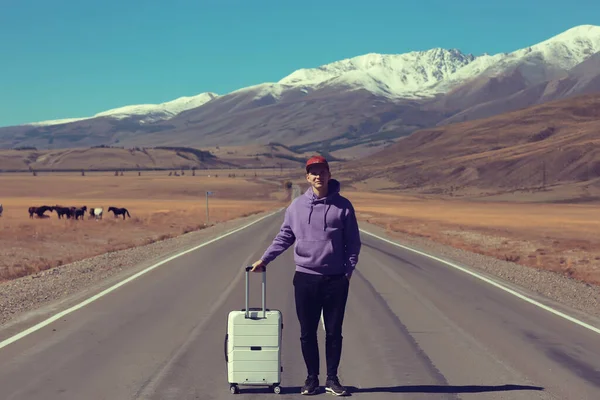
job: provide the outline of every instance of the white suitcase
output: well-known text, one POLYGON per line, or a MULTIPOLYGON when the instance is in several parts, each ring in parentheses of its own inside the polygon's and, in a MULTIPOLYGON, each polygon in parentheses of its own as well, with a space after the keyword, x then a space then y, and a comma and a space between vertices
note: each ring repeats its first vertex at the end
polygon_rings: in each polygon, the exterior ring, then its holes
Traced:
POLYGON ((239 393, 239 386, 243 385, 254 386, 270 386, 274 393, 278 394, 282 391, 280 387, 282 370, 281 351, 283 320, 281 310, 270 310, 266 308, 266 272, 262 271, 262 308, 249 308, 249 276, 251 267, 246 267, 245 281, 245 299, 246 307, 239 311, 230 311, 228 315, 227 332, 225 338, 225 357, 227 365, 229 386, 231 393, 235 394, 239 393))

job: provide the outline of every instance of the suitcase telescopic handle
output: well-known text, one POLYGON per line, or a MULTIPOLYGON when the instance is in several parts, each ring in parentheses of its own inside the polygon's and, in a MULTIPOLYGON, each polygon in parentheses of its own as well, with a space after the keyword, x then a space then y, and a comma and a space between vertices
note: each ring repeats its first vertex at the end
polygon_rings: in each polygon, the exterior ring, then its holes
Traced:
MULTIPOLYGON (((245 274, 245 317, 248 318, 250 317, 249 312, 250 312, 249 305, 249 280, 250 270, 254 267, 250 266, 246 266, 245 269, 246 273, 245 274)), ((262 306, 263 318, 266 318, 266 269, 263 269, 262 274, 262 306)))

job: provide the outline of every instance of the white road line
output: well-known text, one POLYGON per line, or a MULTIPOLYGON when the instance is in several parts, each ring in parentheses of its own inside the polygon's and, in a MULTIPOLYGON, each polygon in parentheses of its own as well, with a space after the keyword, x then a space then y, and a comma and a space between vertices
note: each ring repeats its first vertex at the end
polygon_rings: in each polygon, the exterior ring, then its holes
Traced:
POLYGON ((189 253, 205 246, 242 230, 281 211, 282 210, 278 210, 241 227, 224 234, 185 251, 176 254, 149 267, 114 285, 76 305, 53 316, 1 342, 0 343, 0 349, 1 349, 34 332, 69 314, 97 300, 129 282, 164 264, 169 262, 185 254, 189 253))
POLYGON ((361 232, 369 235, 383 241, 432 259, 445 264, 477 278, 504 291, 513 295, 518 298, 565 319, 590 330, 600 335, 600 329, 561 312, 539 302, 521 294, 494 281, 467 269, 451 262, 442 259, 387 239, 379 236, 367 231, 360 229, 361 232))

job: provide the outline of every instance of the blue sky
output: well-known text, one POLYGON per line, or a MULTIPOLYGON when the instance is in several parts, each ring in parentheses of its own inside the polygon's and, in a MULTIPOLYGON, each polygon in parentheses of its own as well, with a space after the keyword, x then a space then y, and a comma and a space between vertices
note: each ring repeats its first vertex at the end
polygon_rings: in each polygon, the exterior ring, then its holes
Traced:
POLYGON ((507 52, 539 42, 577 25, 587 24, 600 25, 600 3, 589 0, 553 1, 504 0, 500 1, 440 0, 400 1, 354 0, 185 0, 156 1, 118 0, 87 1, 57 0, 0 0, 0 126, 52 119, 88 116, 108 109, 130 104, 162 102, 207 91, 223 94, 249 85, 277 81, 297 69, 312 67, 371 52, 399 53, 436 47, 455 48, 474 54, 507 52))

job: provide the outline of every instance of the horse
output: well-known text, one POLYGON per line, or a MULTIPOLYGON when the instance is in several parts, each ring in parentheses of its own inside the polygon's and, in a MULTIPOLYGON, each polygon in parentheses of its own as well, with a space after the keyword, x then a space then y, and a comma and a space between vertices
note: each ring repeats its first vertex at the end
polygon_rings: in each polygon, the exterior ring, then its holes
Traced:
POLYGON ((93 207, 89 209, 90 218, 94 216, 96 220, 101 219, 102 219, 103 212, 103 208, 93 208, 93 207))
POLYGON ((112 212, 111 211, 114 213, 114 217, 117 218, 119 214, 120 215, 123 215, 123 220, 125 220, 125 217, 126 215, 130 217, 131 219, 131 216, 126 208, 119 208, 111 206, 111 207, 108 208, 108 212, 112 212))
POLYGON ((87 210, 87 206, 84 205, 84 206, 80 208, 76 208, 73 213, 73 216, 76 218, 74 219, 78 220, 80 216, 82 220, 87 210))
POLYGON ((32 217, 33 219, 33 214, 35 214, 40 218, 46 218, 48 217, 43 214, 47 211, 53 212, 54 208, 55 207, 49 206, 44 206, 46 205, 39 207, 29 207, 28 211, 31 219, 32 217))
POLYGON ((74 215, 73 211, 76 207, 65 207, 57 205, 54 208, 58 215, 59 220, 60 219, 64 216, 65 216, 69 219, 74 215))

